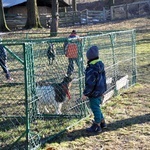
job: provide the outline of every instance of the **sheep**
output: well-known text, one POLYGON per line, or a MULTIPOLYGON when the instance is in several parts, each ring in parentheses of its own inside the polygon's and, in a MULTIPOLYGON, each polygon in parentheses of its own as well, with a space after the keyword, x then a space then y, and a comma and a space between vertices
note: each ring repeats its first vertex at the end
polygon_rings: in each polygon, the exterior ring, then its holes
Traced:
MULTIPOLYGON (((39 106, 43 104, 46 105, 52 104, 54 107, 56 111, 56 114, 62 114, 62 112, 61 111, 63 102, 66 100, 66 96, 67 96, 69 100, 71 98, 70 95, 69 89, 71 85, 72 79, 69 77, 64 77, 63 81, 60 83, 55 83, 51 84, 47 83, 47 84, 42 83, 38 83, 36 89, 36 91, 38 99, 38 104, 39 106)), ((49 112, 46 106, 45 107, 45 111, 48 112, 49 112)))

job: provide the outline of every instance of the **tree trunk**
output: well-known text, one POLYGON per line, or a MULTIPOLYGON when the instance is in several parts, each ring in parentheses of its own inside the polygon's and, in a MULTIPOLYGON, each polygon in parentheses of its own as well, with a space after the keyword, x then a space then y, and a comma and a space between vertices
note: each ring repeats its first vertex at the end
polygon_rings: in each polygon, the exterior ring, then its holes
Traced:
POLYGON ((76 0, 72 0, 72 5, 73 11, 77 11, 77 9, 76 0))
POLYGON ((57 36, 58 26, 59 12, 59 4, 58 0, 52 0, 52 13, 51 11, 52 17, 51 30, 51 36, 57 36))
POLYGON ((0 31, 5 32, 10 31, 10 30, 7 26, 5 16, 3 7, 2 2, 2 0, 0 0, 0 31))
POLYGON ((37 4, 37 0, 27 0, 27 21, 25 27, 26 28, 28 29, 33 28, 41 28, 42 27, 40 21, 39 17, 37 4))
POLYGON ((110 7, 114 5, 115 5, 115 0, 109 0, 109 7, 110 7))

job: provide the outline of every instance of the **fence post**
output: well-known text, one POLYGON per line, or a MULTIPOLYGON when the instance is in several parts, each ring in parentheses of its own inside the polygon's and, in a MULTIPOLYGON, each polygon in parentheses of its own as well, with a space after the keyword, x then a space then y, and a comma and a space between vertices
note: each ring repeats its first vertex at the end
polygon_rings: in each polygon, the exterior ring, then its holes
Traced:
POLYGON ((132 33, 132 44, 133 42, 132 49, 132 59, 133 57, 132 62, 132 84, 134 85, 136 82, 137 69, 135 68, 137 68, 136 65, 136 50, 135 45, 136 47, 136 43, 135 38, 136 40, 135 35, 135 30, 133 30, 132 33))
POLYGON ((26 113, 26 145, 25 146, 27 150, 28 150, 29 138, 28 140, 30 127, 29 119, 29 115, 28 110, 29 110, 28 95, 28 89, 27 91, 28 87, 28 77, 27 73, 28 75, 27 71, 27 67, 28 69, 27 64, 27 52, 26 54, 27 49, 25 44, 23 45, 24 49, 24 69, 25 75, 24 73, 25 85, 25 105, 26 111, 25 109, 26 113))
POLYGON ((128 4, 124 5, 127 7, 125 7, 126 11, 126 19, 130 18, 129 17, 128 14, 128 4))
POLYGON ((103 20, 106 21, 106 10, 104 6, 103 9, 103 20))
MULTIPOLYGON (((114 79, 115 83, 117 80, 117 64, 115 54, 115 44, 114 39, 116 35, 113 34, 115 33, 111 33, 110 35, 111 45, 112 49, 113 61, 113 65, 114 79)), ((117 88, 116 90, 116 85, 114 89, 114 94, 117 95, 118 93, 117 88)))
POLYGON ((79 15, 80 19, 79 23, 80 21, 80 26, 82 23, 81 19, 82 21, 82 12, 79 12, 80 16, 79 15))
POLYGON ((73 25, 75 25, 76 19, 75 20, 76 16, 76 12, 75 11, 71 12, 73 13, 72 18, 73 16, 72 22, 73 20, 73 25))
POLYGON ((35 84, 34 67, 34 58, 32 44, 29 44, 25 43, 24 46, 24 61, 25 83, 25 97, 26 115, 26 139, 27 143, 26 148, 27 150, 32 148, 38 145, 40 145, 40 139, 39 135, 34 133, 35 132, 31 132, 31 125, 30 123, 36 120, 38 116, 37 111, 37 105, 35 89, 35 84))
POLYGON ((114 20, 114 16, 113 9, 115 7, 111 6, 110 10, 111 20, 114 20))
POLYGON ((88 24, 88 10, 86 8, 86 24, 88 24))

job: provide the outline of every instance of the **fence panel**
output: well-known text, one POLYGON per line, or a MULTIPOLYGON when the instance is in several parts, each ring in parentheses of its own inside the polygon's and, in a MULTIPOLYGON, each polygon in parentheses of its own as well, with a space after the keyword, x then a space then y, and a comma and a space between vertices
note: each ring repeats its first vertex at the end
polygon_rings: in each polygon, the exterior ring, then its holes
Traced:
POLYGON ((8 149, 13 146, 13 145, 21 136, 20 149, 22 146, 21 147, 21 143, 25 143, 25 139, 23 136, 26 132, 25 113, 26 115, 25 106, 25 81, 24 76, 25 78, 24 69, 24 57, 23 46, 22 44, 14 45, 16 44, 8 45, 6 43, 7 57, 7 65, 9 69, 11 76, 11 77, 15 80, 10 82, 10 81, 6 79, 5 74, 2 69, 1 71, 0 84, 0 147, 3 149, 8 149))
POLYGON ((135 2, 133 3, 120 5, 114 6, 111 7, 111 15, 112 20, 125 19, 137 17, 145 16, 150 14, 150 1, 143 1, 141 2, 135 2))
POLYGON ((108 10, 103 9, 103 11, 92 11, 86 10, 79 12, 74 12, 60 13, 59 20, 59 25, 60 27, 69 26, 79 25, 90 24, 94 24, 102 22, 109 20, 110 20, 110 11, 108 10))
POLYGON ((8 64, 11 74, 14 79, 12 82, 7 82, 4 75, 0 77, 0 147, 3 149, 37 149, 40 145, 52 140, 56 135, 57 137, 68 128, 90 114, 91 114, 88 101, 82 102, 81 98, 84 87, 84 71, 86 67, 86 52, 89 47, 93 45, 97 45, 99 49, 99 58, 104 62, 106 73, 108 89, 104 97, 104 101, 109 99, 112 95, 116 94, 121 89, 135 84, 136 80, 136 70, 135 43, 134 30, 129 31, 123 31, 103 33, 96 33, 86 36, 81 37, 81 39, 53 38, 47 38, 31 39, 9 40, 3 40, 3 44, 7 47, 8 57, 8 64), (78 51, 78 55, 77 62, 74 67, 74 71, 71 77, 73 79, 71 86, 67 83, 70 83, 70 78, 66 78, 66 74, 68 67, 68 59, 64 54, 64 45, 65 41, 71 44, 76 44, 78 51), (50 48, 55 51, 52 56, 49 63, 49 58, 47 54, 48 49, 50 48))

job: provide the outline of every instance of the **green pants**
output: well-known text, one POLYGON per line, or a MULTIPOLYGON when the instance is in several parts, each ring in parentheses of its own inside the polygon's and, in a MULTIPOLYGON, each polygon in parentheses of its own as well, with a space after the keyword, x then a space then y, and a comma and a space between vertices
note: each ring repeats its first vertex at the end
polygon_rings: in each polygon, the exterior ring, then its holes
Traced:
POLYGON ((90 107, 94 115, 94 121, 97 123, 102 123, 100 122, 104 119, 103 114, 100 107, 101 102, 101 98, 89 98, 90 103, 90 107))

